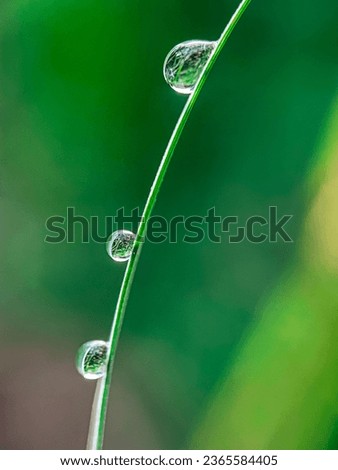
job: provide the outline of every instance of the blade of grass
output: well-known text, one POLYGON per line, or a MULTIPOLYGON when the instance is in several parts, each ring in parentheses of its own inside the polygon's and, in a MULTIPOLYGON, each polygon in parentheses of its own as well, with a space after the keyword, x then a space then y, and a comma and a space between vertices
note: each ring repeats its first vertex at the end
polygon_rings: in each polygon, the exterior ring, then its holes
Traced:
POLYGON ((108 345, 108 358, 106 375, 98 382, 93 404, 88 438, 87 445, 87 449, 102 449, 104 436, 105 423, 113 369, 114 361, 125 312, 133 280, 140 255, 143 241, 145 236, 148 222, 151 215, 166 172, 177 144, 187 121, 210 71, 225 44, 239 20, 251 1, 252 0, 242 0, 217 42, 199 78, 193 91, 186 102, 169 140, 152 185, 145 205, 142 217, 136 236, 133 253, 127 265, 120 291, 117 303, 108 345))

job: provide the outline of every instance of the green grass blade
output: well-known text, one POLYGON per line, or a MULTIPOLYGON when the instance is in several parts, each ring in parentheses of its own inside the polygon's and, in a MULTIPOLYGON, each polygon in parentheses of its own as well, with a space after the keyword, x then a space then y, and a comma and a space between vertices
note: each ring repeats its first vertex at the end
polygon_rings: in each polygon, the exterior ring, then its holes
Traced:
POLYGON ((147 225, 152 212, 165 175, 175 149, 187 121, 210 71, 225 44, 239 20, 251 1, 252 0, 242 0, 220 37, 215 48, 212 52, 199 78, 193 91, 189 97, 182 111, 173 131, 168 143, 149 193, 144 209, 141 221, 137 231, 133 254, 128 262, 120 290, 109 340, 107 371, 105 377, 99 380, 96 391, 93 405, 87 445, 87 449, 102 449, 104 436, 105 423, 113 369, 114 361, 125 312, 137 265, 140 256, 143 240, 146 233, 147 225))

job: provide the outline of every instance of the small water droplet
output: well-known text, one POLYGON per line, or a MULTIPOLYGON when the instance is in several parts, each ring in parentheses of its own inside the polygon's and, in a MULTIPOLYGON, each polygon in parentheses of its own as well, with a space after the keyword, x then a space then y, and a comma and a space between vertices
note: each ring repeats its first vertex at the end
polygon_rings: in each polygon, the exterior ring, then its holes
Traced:
POLYGON ((115 261, 119 262, 123 262, 128 261, 132 253, 135 239, 135 234, 127 230, 118 230, 113 233, 109 238, 106 245, 109 256, 115 261))
POLYGON ((216 42, 196 40, 191 40, 179 44, 172 49, 167 56, 164 63, 163 71, 166 82, 177 92, 183 94, 190 94, 193 90, 208 59, 211 53, 216 46, 216 42))
POLYGON ((85 378, 90 380, 94 380, 100 378, 104 375, 106 371, 107 357, 108 346, 106 342, 98 340, 94 340, 84 343, 79 349, 76 358, 76 366, 80 374, 85 378))

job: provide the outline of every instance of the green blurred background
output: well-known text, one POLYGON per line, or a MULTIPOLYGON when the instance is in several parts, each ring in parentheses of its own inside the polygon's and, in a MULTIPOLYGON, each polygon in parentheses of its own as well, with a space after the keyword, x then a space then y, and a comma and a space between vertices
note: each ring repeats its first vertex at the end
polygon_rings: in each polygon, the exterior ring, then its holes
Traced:
MULTIPOLYGON (((337 398, 338 264, 338 119, 336 95, 338 90, 337 33, 338 4, 336 0, 317 2, 253 0, 211 73, 177 148, 154 212, 168 218, 178 214, 203 216, 211 206, 221 215, 238 215, 243 222, 248 215, 267 215, 269 206, 276 205, 280 213, 295 215, 287 228, 296 243, 214 244, 206 240, 199 244, 145 244, 135 280, 117 356, 107 427, 106 448, 129 449, 215 448, 220 449, 334 449, 338 442, 337 398)), ((171 46, 188 39, 217 39, 239 0, 208 1, 108 0, 0 0, 0 98, 1 114, 0 165, 0 240, 0 449, 84 449, 94 384, 83 380, 74 368, 74 356, 79 345, 88 339, 107 338, 124 267, 110 262, 102 244, 81 242, 79 232, 75 244, 45 244, 45 220, 52 215, 65 215, 67 206, 75 207, 77 213, 88 217, 113 215, 121 205, 130 210, 143 205, 164 147, 186 98, 177 95, 163 82, 162 63, 171 46)))

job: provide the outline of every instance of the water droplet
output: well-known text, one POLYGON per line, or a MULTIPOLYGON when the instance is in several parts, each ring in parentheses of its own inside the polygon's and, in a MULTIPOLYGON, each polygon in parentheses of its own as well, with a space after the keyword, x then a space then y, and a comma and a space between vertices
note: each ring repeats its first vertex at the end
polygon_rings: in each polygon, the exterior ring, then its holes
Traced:
POLYGON ((94 380, 104 376, 106 370, 107 356, 108 346, 106 342, 98 340, 95 340, 84 343, 79 349, 76 358, 76 366, 80 374, 85 378, 90 380, 94 380))
POLYGON ((135 239, 135 233, 125 230, 118 230, 113 233, 109 238, 106 245, 109 256, 115 261, 119 262, 123 262, 128 261, 132 253, 135 239))
POLYGON ((193 90, 206 63, 217 43, 215 42, 196 40, 191 40, 179 44, 172 49, 167 56, 164 63, 163 71, 166 82, 177 92, 183 94, 190 94, 193 90))

